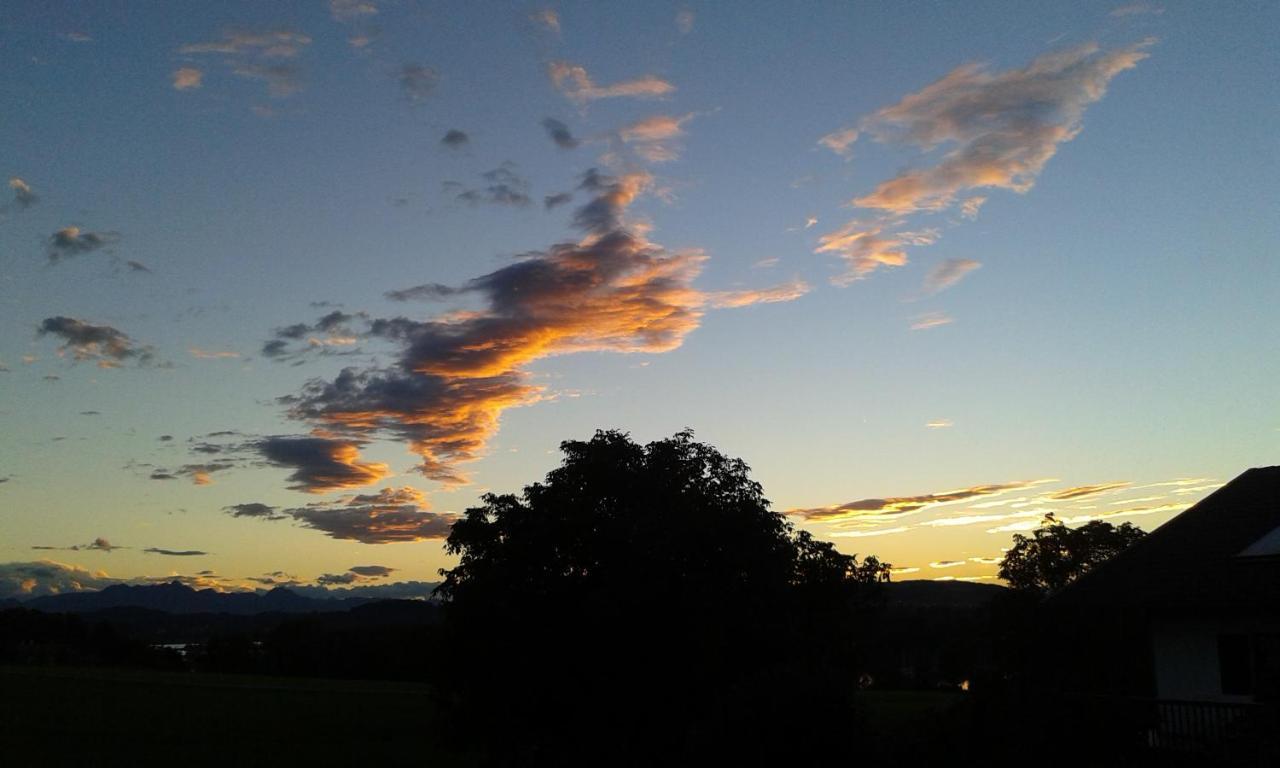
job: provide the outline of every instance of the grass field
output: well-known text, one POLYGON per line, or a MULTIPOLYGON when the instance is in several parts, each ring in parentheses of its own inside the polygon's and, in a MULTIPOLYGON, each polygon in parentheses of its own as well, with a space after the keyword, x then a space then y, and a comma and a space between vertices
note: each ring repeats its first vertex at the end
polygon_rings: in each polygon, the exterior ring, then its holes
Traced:
POLYGON ((95 669, 33 668, 0 668, 0 762, 8 768, 59 765, 96 766, 151 765, 196 766, 379 765, 455 766, 475 764, 443 748, 428 692, 423 686, 385 682, 294 679, 95 669))

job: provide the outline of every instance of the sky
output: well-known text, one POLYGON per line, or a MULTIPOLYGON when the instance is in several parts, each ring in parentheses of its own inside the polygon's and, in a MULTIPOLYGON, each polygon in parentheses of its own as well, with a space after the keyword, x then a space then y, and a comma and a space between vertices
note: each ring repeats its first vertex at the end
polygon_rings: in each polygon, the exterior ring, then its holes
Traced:
POLYGON ((747 461, 777 511, 844 551, 892 562, 897 577, 993 581, 1002 552, 1049 513, 1073 525, 1097 518, 1154 528, 1247 468, 1278 462, 1279 301, 1280 95, 1279 6, 1273 3, 439 3, 404 0, 317 0, 305 3, 6 3, 0 11, 0 353, 0 598, 172 578, 225 590, 303 584, 362 589, 437 579, 450 522, 487 492, 517 492, 558 464, 558 443, 614 428, 647 442, 691 427, 698 438, 747 461))

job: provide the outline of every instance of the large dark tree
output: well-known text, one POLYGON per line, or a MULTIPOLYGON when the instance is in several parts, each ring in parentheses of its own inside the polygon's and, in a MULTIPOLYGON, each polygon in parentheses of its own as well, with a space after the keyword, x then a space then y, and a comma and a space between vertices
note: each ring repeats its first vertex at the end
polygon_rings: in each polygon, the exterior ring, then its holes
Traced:
POLYGON ((1013 544, 1000 563, 999 576, 1017 590, 1042 594, 1055 592, 1130 546, 1146 534, 1130 522, 1115 526, 1104 521, 1094 520, 1074 529, 1048 515, 1044 524, 1029 537, 1019 534, 1014 536, 1013 544))
POLYGON ((442 572, 452 650, 446 686, 458 721, 501 762, 656 764, 678 757, 747 764, 805 761, 829 743, 847 740, 852 724, 848 699, 855 685, 854 653, 858 618, 889 571, 871 556, 860 562, 794 528, 769 505, 745 464, 695 440, 690 432, 641 446, 619 432, 598 432, 592 440, 563 442, 564 463, 519 495, 489 495, 455 524, 446 549, 460 558, 456 568, 442 572))

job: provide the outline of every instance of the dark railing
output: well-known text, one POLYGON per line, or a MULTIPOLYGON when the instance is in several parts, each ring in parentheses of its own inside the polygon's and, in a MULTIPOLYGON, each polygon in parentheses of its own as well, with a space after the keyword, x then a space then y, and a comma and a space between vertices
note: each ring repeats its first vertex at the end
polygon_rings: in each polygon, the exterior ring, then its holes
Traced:
POLYGON ((1146 732, 1148 747, 1157 750, 1202 755, 1231 764, 1252 765, 1271 764, 1260 760, 1280 759, 1280 746, 1277 742, 1277 711, 1275 707, 1257 704, 1162 700, 1145 701, 1149 726, 1146 732))

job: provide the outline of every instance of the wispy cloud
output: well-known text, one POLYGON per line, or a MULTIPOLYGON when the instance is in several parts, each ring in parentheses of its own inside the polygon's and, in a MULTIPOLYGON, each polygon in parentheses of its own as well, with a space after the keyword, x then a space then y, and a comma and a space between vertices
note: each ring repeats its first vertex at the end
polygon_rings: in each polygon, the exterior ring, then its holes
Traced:
POLYGON ((949 419, 934 419, 926 422, 926 427, 930 429, 944 429, 954 426, 953 422, 949 419))
POLYGON ((439 81, 440 77, 434 69, 415 63, 406 63, 401 66, 396 77, 405 98, 412 104, 419 104, 425 101, 434 91, 439 81))
POLYGON ((376 4, 367 0, 330 0, 329 5, 331 15, 334 20, 344 23, 363 19, 378 14, 379 10, 376 4))
POLYGON ((806 282, 798 278, 785 283, 767 288, 712 292, 707 294, 709 305, 716 309, 739 308, 764 303, 788 302, 804 296, 811 290, 811 286, 806 282))
POLYGON ((818 140, 818 144, 847 159, 850 157, 853 145, 859 137, 860 133, 858 129, 849 127, 825 135, 818 140))
POLYGON ((26 209, 38 202, 39 198, 35 193, 28 182, 21 178, 17 177, 11 177, 8 182, 8 185, 14 194, 14 205, 21 209, 26 209))
POLYGON ((307 34, 288 29, 258 30, 239 28, 230 28, 225 30, 216 38, 206 42, 183 45, 177 51, 185 55, 218 54, 235 57, 252 55, 278 59, 295 57, 313 41, 307 34))
POLYGON ((545 118, 541 123, 548 135, 557 146, 563 149, 574 149, 580 144, 579 140, 574 137, 566 124, 559 120, 552 118, 545 118))
POLYGON ((207 350, 197 347, 191 347, 188 351, 191 356, 198 359, 225 359, 240 358, 239 352, 224 350, 207 350))
POLYGON ((47 254, 50 261, 55 263, 64 259, 89 253, 106 247, 120 241, 119 233, 86 231, 76 226, 68 226, 59 230, 49 237, 47 244, 47 254))
POLYGON ((924 279, 923 290, 926 295, 934 295, 955 285, 971 272, 981 267, 981 263, 972 259, 949 258, 934 266, 926 275, 924 279))
POLYGON ((820 236, 816 253, 834 253, 844 260, 846 267, 842 273, 832 278, 831 283, 838 285, 846 285, 855 281, 864 279, 881 266, 895 267, 907 264, 906 246, 928 246, 938 239, 937 229, 892 232, 893 221, 881 219, 855 219, 837 230, 820 236))
POLYGON ((530 19, 542 29, 557 36, 561 35, 561 25, 559 16, 556 10, 549 8, 544 8, 530 14, 530 19))
POLYGON ((1057 501, 1072 500, 1109 493, 1130 487, 1131 483, 1124 481, 1117 481, 1088 485, 1076 486, 1046 494, 1046 498, 1057 501))
POLYGON ((1145 15, 1160 15, 1164 13, 1165 9, 1160 6, 1145 2, 1136 2, 1117 7, 1109 12, 1109 17, 1118 18, 1145 15))
POLYGON ((952 147, 935 166, 903 172, 853 202, 858 206, 900 213, 947 208, 962 190, 993 187, 1026 193, 1060 144, 1078 136, 1086 107, 1104 97, 1110 80, 1145 59, 1150 40, 1108 52, 1093 44, 1041 56, 1025 68, 996 73, 980 63, 957 68, 939 81, 868 117, 861 127, 879 140, 907 144, 928 152, 942 146, 952 147))
POLYGON ((182 67, 175 70, 172 74, 172 84, 174 89, 180 91, 197 89, 203 86, 203 71, 193 67, 182 67))
POLYGON ((675 24, 678 32, 682 35, 687 35, 691 33, 695 24, 695 13, 689 9, 682 9, 676 13, 675 24))
POLYGON ((911 321, 910 328, 913 331, 927 330, 953 323, 954 319, 942 312, 936 311, 915 316, 911 321))
POLYGON ((980 485, 941 492, 907 496, 863 499, 833 506, 789 510, 786 514, 801 516, 807 520, 830 522, 863 518, 879 518, 892 517, 936 507, 966 502, 970 500, 990 497, 1034 486, 1047 481, 1041 480, 980 485))
POLYGON ((820 140, 820 144, 846 157, 862 136, 917 149, 923 158, 941 157, 933 164, 905 170, 852 200, 850 205, 871 211, 822 238, 817 252, 835 252, 849 264, 846 274, 833 281, 845 285, 868 274, 878 266, 899 266, 907 262, 906 247, 933 244, 938 234, 914 241, 909 237, 915 216, 943 211, 959 204, 962 217, 974 219, 986 196, 966 194, 976 190, 1003 189, 1027 193, 1057 148, 1080 133, 1086 108, 1103 97, 1112 78, 1148 57, 1149 40, 1107 51, 1094 44, 1040 56, 1025 67, 998 72, 983 64, 968 64, 955 69, 940 80, 820 140))
POLYGON ((517 166, 509 161, 496 168, 481 174, 484 185, 477 188, 465 188, 454 182, 446 182, 445 191, 454 193, 456 200, 473 205, 484 203, 495 205, 521 207, 529 206, 532 201, 529 195, 530 185, 528 180, 519 175, 517 166))
MULTIPOLYGON (((301 69, 292 61, 313 42, 309 35, 290 29, 259 30, 240 28, 225 29, 215 40, 184 45, 178 48, 178 54, 185 56, 220 56, 223 65, 235 76, 265 83, 270 96, 277 98, 287 97, 302 89, 301 69)), ((183 67, 173 73, 175 89, 184 90, 201 87, 204 71, 194 67, 183 67)))
POLYGON ((564 61, 557 61, 548 64, 548 74, 554 87, 570 100, 580 105, 584 105, 594 100, 625 97, 636 98, 660 98, 671 94, 676 90, 674 85, 656 76, 648 75, 603 86, 595 84, 584 68, 564 61))

